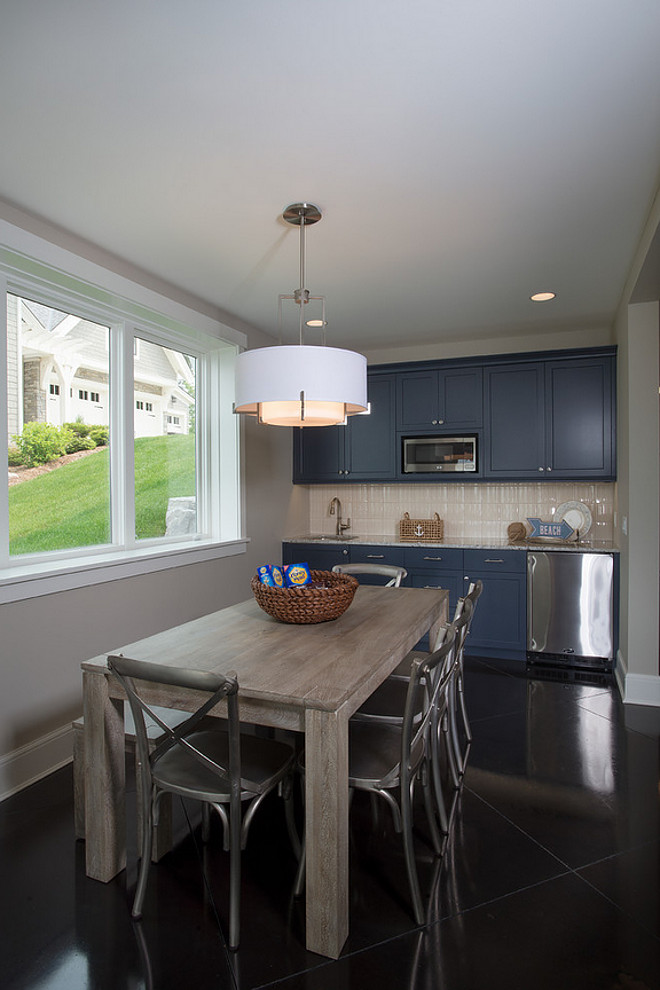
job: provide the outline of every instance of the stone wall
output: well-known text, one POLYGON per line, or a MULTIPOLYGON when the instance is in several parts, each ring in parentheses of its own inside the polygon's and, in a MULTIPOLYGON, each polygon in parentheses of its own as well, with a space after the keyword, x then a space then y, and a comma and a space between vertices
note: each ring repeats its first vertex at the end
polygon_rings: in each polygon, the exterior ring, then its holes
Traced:
POLYGON ((41 370, 41 361, 38 357, 34 359, 26 359, 23 363, 23 409, 24 423, 35 421, 40 422, 46 422, 46 393, 40 388, 41 370))

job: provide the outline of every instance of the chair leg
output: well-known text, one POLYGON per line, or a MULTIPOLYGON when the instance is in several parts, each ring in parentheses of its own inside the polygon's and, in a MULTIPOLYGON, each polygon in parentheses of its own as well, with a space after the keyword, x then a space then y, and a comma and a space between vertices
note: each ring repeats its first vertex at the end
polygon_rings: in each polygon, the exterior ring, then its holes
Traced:
POLYGON ((448 834, 449 826, 444 798, 440 768, 440 733, 442 731, 437 711, 435 711, 431 728, 431 751, 430 766, 436 807, 440 824, 441 831, 445 834, 448 834))
POLYGON ((410 792, 410 782, 401 781, 401 808, 404 854, 412 898, 415 921, 419 925, 424 923, 423 909, 414 851, 412 825, 412 802, 410 792))
POLYGON ((144 814, 142 833, 142 851, 137 886, 131 915, 136 919, 141 917, 151 861, 154 814, 154 810, 158 795, 154 792, 150 794, 143 778, 141 782, 142 790, 142 803, 144 814))
POLYGON ((230 900, 229 923, 229 948, 233 950, 238 949, 240 937, 240 895, 241 873, 241 832, 242 828, 240 806, 240 802, 238 808, 232 808, 230 812, 230 900))
POLYGON ((422 767, 422 775, 421 779, 425 809, 434 851, 437 856, 442 855, 442 846, 435 819, 434 807, 434 803, 432 795, 432 787, 430 779, 430 768, 427 761, 426 765, 422 767))

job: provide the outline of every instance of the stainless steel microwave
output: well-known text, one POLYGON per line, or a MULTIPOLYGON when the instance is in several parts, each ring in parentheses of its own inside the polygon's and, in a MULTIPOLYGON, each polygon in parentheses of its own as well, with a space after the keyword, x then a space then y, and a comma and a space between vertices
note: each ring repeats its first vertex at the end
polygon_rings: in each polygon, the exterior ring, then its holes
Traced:
POLYGON ((472 435, 463 437, 447 436, 410 437, 402 439, 403 448, 402 450, 403 474, 423 474, 440 473, 477 472, 477 437, 472 435))

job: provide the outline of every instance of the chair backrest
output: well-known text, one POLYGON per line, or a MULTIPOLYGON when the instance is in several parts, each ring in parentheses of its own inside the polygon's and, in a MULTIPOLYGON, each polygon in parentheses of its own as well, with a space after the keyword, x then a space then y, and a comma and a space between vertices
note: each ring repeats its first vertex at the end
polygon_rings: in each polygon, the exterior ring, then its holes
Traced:
POLYGON ((417 654, 412 662, 402 726, 401 753, 401 787, 405 786, 417 764, 425 746, 432 717, 442 695, 446 692, 451 681, 456 660, 457 639, 455 622, 446 626, 446 632, 441 646, 431 654, 417 654), (422 719, 418 717, 422 700, 422 719))
POLYGON ((470 627, 474 610, 473 601, 467 596, 459 601, 457 607, 456 614, 452 624, 454 627, 456 635, 456 654, 458 659, 462 658, 466 638, 469 632, 470 627))
POLYGON ((195 760, 220 777, 231 779, 232 797, 234 790, 240 799, 241 786, 249 786, 240 777, 240 746, 237 679, 233 672, 226 675, 174 667, 128 658, 121 655, 112 655, 107 658, 108 667, 121 684, 127 696, 135 726, 137 746, 142 769, 143 786, 150 788, 151 768, 157 764, 164 754, 177 745, 195 760), (162 718, 156 705, 145 700, 144 689, 137 686, 135 681, 174 686, 201 693, 208 696, 189 717, 175 726, 170 726, 162 718), (225 698, 227 707, 229 765, 225 767, 215 763, 186 739, 210 711, 225 698), (154 721, 163 731, 163 736, 154 749, 150 752, 145 716, 154 721))
POLYGON ((362 575, 371 578, 377 576, 386 577, 390 579, 384 585, 388 587, 399 587, 402 581, 407 575, 407 570, 400 566, 394 565, 363 563, 358 563, 354 564, 338 564, 333 566, 332 572, 350 574, 356 576, 362 575))

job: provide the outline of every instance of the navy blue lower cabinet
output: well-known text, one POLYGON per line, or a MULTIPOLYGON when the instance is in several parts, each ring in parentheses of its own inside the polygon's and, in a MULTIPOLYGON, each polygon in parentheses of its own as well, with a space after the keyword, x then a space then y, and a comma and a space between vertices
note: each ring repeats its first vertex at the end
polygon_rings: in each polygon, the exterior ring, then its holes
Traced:
POLYGON ((483 585, 483 591, 477 605, 469 636, 465 648, 468 655, 499 659, 526 660, 527 589, 526 570, 526 552, 515 550, 492 551, 464 550, 465 571, 463 593, 467 593, 470 584, 481 578, 483 585))
POLYGON ((282 563, 286 564, 307 562, 312 570, 331 570, 335 564, 350 562, 350 552, 348 547, 338 544, 292 543, 283 543, 282 548, 282 563))

